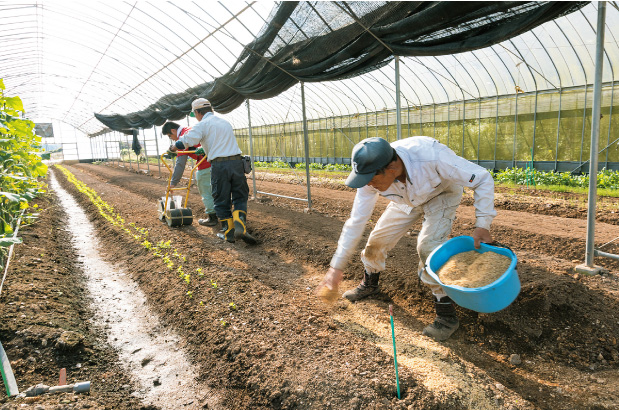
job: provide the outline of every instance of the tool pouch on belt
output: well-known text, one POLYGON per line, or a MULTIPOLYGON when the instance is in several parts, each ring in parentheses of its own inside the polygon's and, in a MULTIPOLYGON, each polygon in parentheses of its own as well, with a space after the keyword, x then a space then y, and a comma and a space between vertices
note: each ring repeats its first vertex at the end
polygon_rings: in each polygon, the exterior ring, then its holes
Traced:
POLYGON ((249 174, 251 172, 252 168, 252 164, 251 157, 247 155, 243 156, 242 157, 243 165, 245 174, 249 174))

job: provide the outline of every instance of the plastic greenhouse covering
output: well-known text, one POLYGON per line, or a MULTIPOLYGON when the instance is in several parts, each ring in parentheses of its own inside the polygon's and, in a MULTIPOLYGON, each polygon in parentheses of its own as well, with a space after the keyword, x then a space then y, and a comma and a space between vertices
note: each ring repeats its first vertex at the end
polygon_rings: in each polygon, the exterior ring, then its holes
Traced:
MULTIPOLYGON (((257 160, 283 159, 296 162, 349 163, 351 146, 370 135, 395 140, 400 121, 401 136, 430 135, 449 145, 455 152, 492 169, 520 166, 532 160, 539 169, 586 171, 589 155, 598 3, 572 2, 195 2, 0 2, 0 78, 4 79, 7 94, 21 96, 29 117, 39 124, 52 123, 55 129, 70 127, 76 137, 89 136, 91 157, 114 158, 135 134, 152 155, 166 145, 159 128, 166 120, 188 121, 191 100, 198 96, 209 98, 217 113, 232 122, 243 149, 257 160), (303 118, 307 119, 308 153, 304 141, 303 118)), ((600 167, 619 169, 617 90, 619 63, 619 8, 616 2, 607 2, 606 13, 600 131, 600 167)))

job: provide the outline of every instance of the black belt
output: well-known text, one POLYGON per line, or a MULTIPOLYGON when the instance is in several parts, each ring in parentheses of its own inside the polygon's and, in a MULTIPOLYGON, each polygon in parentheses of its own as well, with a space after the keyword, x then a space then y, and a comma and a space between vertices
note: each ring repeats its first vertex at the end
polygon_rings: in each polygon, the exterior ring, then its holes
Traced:
POLYGON ((215 158, 210 161, 211 163, 214 162, 226 161, 233 160, 239 160, 243 157, 239 154, 237 155, 236 155, 225 157, 221 157, 215 158))

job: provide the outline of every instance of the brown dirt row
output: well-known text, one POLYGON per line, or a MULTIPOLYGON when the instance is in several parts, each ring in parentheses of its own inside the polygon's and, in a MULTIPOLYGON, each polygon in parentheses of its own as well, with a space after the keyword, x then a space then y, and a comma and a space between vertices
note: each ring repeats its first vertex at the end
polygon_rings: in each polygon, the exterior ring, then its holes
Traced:
POLYGON ((136 388, 121 368, 116 353, 108 346, 102 329, 95 328, 90 321, 93 315, 85 289, 82 273, 70 241, 70 229, 66 223, 66 216, 53 191, 33 201, 38 206, 39 216, 33 225, 22 227, 19 234, 24 243, 15 247, 0 300, 1 311, 0 338, 7 355, 20 391, 40 383, 50 386, 58 385, 60 369, 65 368, 69 384, 84 381, 91 381, 91 393, 79 395, 65 393, 52 396, 46 395, 23 399, 8 399, 3 390, 0 394, 0 410, 32 408, 41 409, 140 409, 144 408, 137 399, 129 395, 136 388))
MULTIPOLYGON (((533 408, 554 409, 617 408, 618 326, 617 306, 619 265, 613 261, 605 264, 607 274, 586 278, 573 273, 574 262, 584 256, 583 218, 561 217, 562 209, 569 216, 571 203, 548 194, 551 213, 539 211, 537 206, 509 205, 524 202, 520 196, 503 201, 497 196, 500 210, 492 231, 496 238, 513 248, 518 256, 522 291, 516 302, 503 311, 486 316, 460 308, 462 327, 447 343, 437 344, 420 335, 422 327, 433 318, 430 294, 416 279, 415 226, 391 253, 382 283, 382 295, 374 300, 353 304, 341 300, 329 309, 316 300, 313 292, 332 256, 342 224, 350 210, 354 192, 324 183, 312 188, 312 213, 304 213, 307 203, 272 197, 250 204, 249 229, 263 242, 257 247, 219 242, 210 229, 196 225, 172 230, 156 219, 156 199, 164 193, 165 180, 112 167, 81 164, 68 168, 132 223, 148 228, 153 241, 169 239, 187 258, 187 269, 202 268, 206 274, 187 285, 132 239, 119 234, 82 197, 80 201, 90 211, 99 230, 103 247, 114 260, 124 260, 149 297, 152 305, 184 337, 194 361, 201 366, 201 378, 224 393, 232 408, 533 408), (387 306, 394 303, 400 365, 403 400, 395 399, 387 306), (510 355, 517 353, 524 359, 520 365, 510 364, 510 355), (193 299, 186 297, 187 290, 193 290, 193 299), (219 283, 215 292, 209 280, 219 283), (230 310, 230 301, 239 309, 230 310)), ((258 190, 290 196, 305 197, 305 186, 264 179, 257 180, 258 190)), ((454 235, 470 233, 473 220, 472 206, 462 206, 454 227, 454 235)), ((357 257, 346 272, 346 286, 354 286, 363 271, 357 257)), ((615 224, 601 223, 595 227, 602 244, 616 236, 615 224)), ((200 210, 199 196, 192 191, 189 207, 200 210)), ((544 203, 542 192, 528 204, 544 203)), ((606 251, 619 253, 612 243, 606 251)))

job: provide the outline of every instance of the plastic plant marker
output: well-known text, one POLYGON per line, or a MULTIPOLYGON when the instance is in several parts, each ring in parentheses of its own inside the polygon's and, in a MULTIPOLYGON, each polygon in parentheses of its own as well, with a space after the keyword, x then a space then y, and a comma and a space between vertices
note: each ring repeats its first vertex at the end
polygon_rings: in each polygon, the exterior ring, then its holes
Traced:
POLYGON ((59 379, 59 386, 62 386, 67 384, 66 381, 66 368, 62 368, 61 370, 60 368, 59 379))
POLYGON ((399 378, 398 371, 397 359, 396 350, 395 334, 394 330, 393 309, 392 305, 389 305, 389 310, 391 326, 393 344, 394 360, 396 378, 397 394, 398 399, 401 399, 400 392, 399 378))

